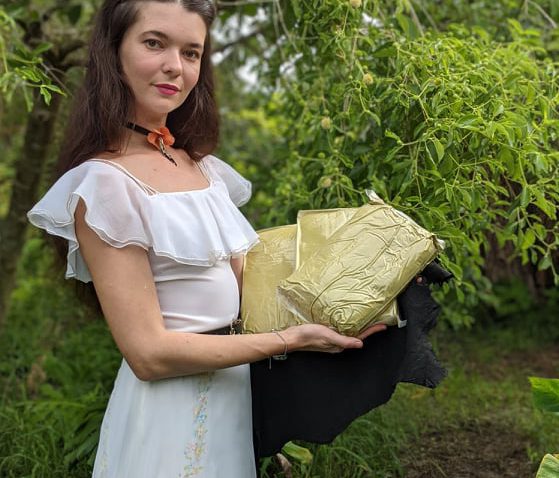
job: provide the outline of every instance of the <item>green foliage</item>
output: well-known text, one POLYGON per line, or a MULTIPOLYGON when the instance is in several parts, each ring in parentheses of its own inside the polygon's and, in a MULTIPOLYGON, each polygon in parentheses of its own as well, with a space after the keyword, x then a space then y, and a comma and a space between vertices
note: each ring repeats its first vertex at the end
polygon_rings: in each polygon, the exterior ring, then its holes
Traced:
POLYGON ((51 250, 39 239, 33 238, 26 243, 19 271, 19 282, 13 296, 13 302, 0 341, 0 475, 9 478, 32 477, 90 477, 102 418, 117 368, 121 359, 104 322, 99 318, 91 320, 76 298, 74 288, 63 285, 61 274, 52 274, 55 269, 51 250))
POLYGON ((448 245, 443 264, 457 276, 455 293, 459 302, 469 307, 475 303, 478 290, 490 287, 484 277, 484 257, 495 252, 490 250, 488 238, 495 236, 500 249, 507 245, 522 262, 536 264, 540 270, 550 269, 558 282, 559 276, 552 257, 559 244, 559 230, 556 214, 559 191, 558 117, 557 104, 559 87, 557 66, 537 44, 537 32, 524 30, 518 22, 510 21, 511 42, 498 43, 480 29, 473 32, 455 25, 449 33, 419 32, 408 16, 396 15, 396 29, 389 23, 381 26, 349 2, 301 2, 296 12, 300 21, 285 35, 287 43, 270 74, 273 81, 281 74, 279 113, 290 123, 286 133, 290 152, 276 190, 276 199, 281 206, 270 212, 273 222, 293 221, 298 209, 354 206, 364 203, 363 189, 372 187, 379 195, 440 236, 448 245))
POLYGON ((294 460, 302 464, 307 465, 311 463, 313 459, 313 456, 309 449, 296 444, 290 441, 282 447, 282 453, 294 460))
POLYGON ((435 2, 427 0, 394 1, 380 1, 385 11, 392 9, 394 3, 399 4, 399 11, 416 19, 421 24, 434 29, 445 30, 452 24, 464 24, 481 28, 487 31, 499 41, 510 41, 510 33, 507 28, 508 19, 514 19, 521 23, 524 28, 536 29, 544 33, 546 42, 549 46, 548 50, 553 51, 557 49, 557 21, 559 21, 559 4, 554 0, 493 0, 490 9, 484 0, 455 0, 451 2, 435 2))
POLYGON ((556 414, 554 415, 559 415, 559 379, 550 379, 535 377, 530 377, 529 379, 531 384, 534 403, 536 407, 546 412, 556 414))
POLYGON ((4 406, 0 410, 0 475, 7 478, 20 478, 24 476, 43 478, 66 477, 71 476, 77 478, 91 476, 91 468, 98 439, 101 418, 106 404, 106 396, 100 396, 97 390, 76 399, 67 398, 61 399, 45 399, 30 401, 24 401, 4 406), (96 420, 89 419, 96 409, 98 411, 96 420))
MULTIPOLYGON (((532 393, 534 404, 537 408, 545 412, 550 413, 555 415, 559 415, 559 379, 548 379, 536 377, 529 377, 532 389, 532 393)), ((537 473, 536 478, 551 478, 559 475, 559 455, 546 454, 543 458, 537 473)))
POLYGON ((551 288, 544 291, 541 297, 535 297, 529 290, 526 284, 518 278, 505 282, 496 283, 489 294, 485 294, 481 297, 484 303, 474 309, 477 325, 483 328, 492 324, 497 324, 507 328, 511 336, 510 341, 514 340, 515 336, 518 340, 517 346, 522 347, 521 341, 527 336, 536 337, 542 343, 559 341, 559 328, 550 326, 549 317, 556 317, 559 313, 559 288, 551 288))
MULTIPOLYGON (((228 162, 244 176, 250 178, 253 184, 253 190, 254 194, 244 211, 255 228, 268 227, 268 211, 275 206, 274 191, 275 183, 270 181, 270 172, 274 170, 287 154, 286 146, 283 135, 284 126, 280 115, 273 112, 269 113, 257 104, 253 109, 245 108, 237 110, 225 109, 222 115, 223 123, 221 134, 221 143, 217 154, 228 162)), ((267 106, 268 111, 273 108, 273 98, 267 106)))
POLYGON ((0 7, 0 95, 9 102, 17 91, 21 92, 25 99, 27 110, 31 110, 33 101, 30 90, 32 88, 38 88, 46 104, 49 104, 53 93, 64 94, 60 87, 53 83, 52 77, 44 63, 41 55, 53 46, 51 44, 43 42, 32 48, 25 44, 22 38, 22 34, 14 18, 4 8, 0 7))

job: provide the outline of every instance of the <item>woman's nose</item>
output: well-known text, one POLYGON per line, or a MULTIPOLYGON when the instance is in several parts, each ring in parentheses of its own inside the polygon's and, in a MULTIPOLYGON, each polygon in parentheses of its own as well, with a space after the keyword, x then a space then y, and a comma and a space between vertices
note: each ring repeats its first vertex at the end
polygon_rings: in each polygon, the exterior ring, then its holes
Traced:
POLYGON ((164 62, 162 68, 163 71, 168 74, 174 74, 179 75, 182 69, 182 63, 181 52, 177 50, 173 49, 169 49, 166 53, 164 58, 164 62))

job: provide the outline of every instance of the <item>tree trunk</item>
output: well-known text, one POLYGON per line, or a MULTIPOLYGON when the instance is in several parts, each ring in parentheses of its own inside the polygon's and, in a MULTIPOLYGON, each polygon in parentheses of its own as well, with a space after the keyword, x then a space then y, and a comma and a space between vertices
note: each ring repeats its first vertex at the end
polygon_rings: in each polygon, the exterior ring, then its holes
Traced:
POLYGON ((54 95, 49 106, 45 106, 38 89, 34 89, 34 106, 29 116, 25 133, 25 140, 21 153, 14 166, 15 176, 12 186, 8 213, 0 222, 0 329, 2 328, 9 305, 9 300, 15 285, 15 278, 17 266, 24 242, 27 225, 26 213, 36 203, 38 196, 38 189, 48 152, 51 136, 58 112, 61 100, 61 95, 54 95))

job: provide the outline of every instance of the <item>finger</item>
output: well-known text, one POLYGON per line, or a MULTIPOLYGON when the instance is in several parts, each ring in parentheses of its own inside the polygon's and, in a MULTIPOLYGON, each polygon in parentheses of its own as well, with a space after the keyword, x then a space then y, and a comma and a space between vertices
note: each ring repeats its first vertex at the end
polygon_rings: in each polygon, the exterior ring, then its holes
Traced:
POLYGON ((363 344, 361 339, 357 337, 352 337, 340 336, 333 345, 335 349, 340 349, 339 352, 345 349, 349 349, 362 348, 363 344))
POLYGON ((376 324, 366 329, 360 334, 359 334, 357 338, 363 340, 373 334, 379 332, 386 330, 387 326, 384 324, 376 324))

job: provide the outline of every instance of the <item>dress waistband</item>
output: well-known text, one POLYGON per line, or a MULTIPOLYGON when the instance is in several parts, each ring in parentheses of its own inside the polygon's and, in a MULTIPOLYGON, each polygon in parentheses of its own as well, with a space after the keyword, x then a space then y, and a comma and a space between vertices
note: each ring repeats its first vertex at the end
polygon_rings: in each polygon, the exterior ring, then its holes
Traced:
POLYGON ((235 320, 229 325, 218 329, 210 330, 212 331, 201 332, 202 334, 219 335, 233 335, 242 333, 242 322, 240 318, 235 320))

